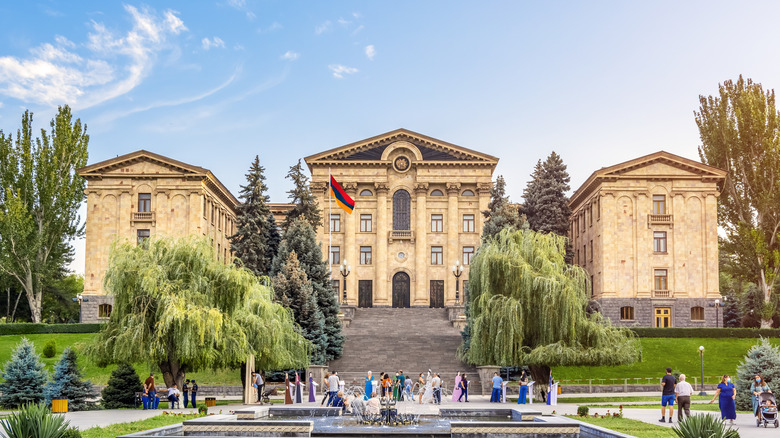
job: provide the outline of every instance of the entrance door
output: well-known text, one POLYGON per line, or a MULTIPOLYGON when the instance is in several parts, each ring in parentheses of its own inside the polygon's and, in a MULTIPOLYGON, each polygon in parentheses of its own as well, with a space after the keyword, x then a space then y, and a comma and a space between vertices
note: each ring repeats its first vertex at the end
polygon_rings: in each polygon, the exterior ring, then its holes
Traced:
POLYGON ((430 308, 444 308, 444 280, 430 280, 430 308))
POLYGON ((397 308, 410 308, 410 278, 408 274, 404 272, 398 272, 393 277, 392 288, 392 307, 397 308))
POLYGON ((655 308, 655 327, 667 328, 671 326, 671 308, 655 308))
POLYGON ((372 307, 372 280, 359 280, 358 285, 358 307, 365 308, 372 307))

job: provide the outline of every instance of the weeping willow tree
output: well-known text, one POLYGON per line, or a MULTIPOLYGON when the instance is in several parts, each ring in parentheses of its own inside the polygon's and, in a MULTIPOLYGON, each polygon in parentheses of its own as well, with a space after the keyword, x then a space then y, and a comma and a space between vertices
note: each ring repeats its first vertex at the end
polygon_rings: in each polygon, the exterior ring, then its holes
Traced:
POLYGON ((462 359, 472 364, 509 366, 528 365, 535 381, 547 382, 551 366, 585 365, 590 366, 627 364, 638 360, 641 354, 639 342, 629 330, 614 327, 598 313, 588 316, 585 311, 589 281, 585 270, 565 263, 566 239, 553 233, 545 234, 524 229, 516 231, 505 230, 481 245, 470 266, 469 286, 470 326, 471 335, 469 345, 461 348, 462 359))
POLYGON ((102 367, 110 363, 131 363, 146 359, 160 366, 166 386, 176 383, 180 388, 187 372, 240 366, 253 353, 258 369, 279 369, 302 368, 308 365, 309 342, 302 337, 288 310, 272 301, 273 291, 248 270, 219 262, 216 252, 205 239, 185 238, 180 240, 164 239, 148 241, 138 246, 127 243, 113 245, 105 278, 105 288, 115 299, 109 320, 88 352, 102 367))

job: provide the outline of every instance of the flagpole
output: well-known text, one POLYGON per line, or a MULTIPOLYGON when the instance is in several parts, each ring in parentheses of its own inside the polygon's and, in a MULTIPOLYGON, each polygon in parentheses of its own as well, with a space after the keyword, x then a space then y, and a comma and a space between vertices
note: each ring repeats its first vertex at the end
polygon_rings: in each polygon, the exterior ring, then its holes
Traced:
MULTIPOLYGON (((332 231, 330 222, 331 218, 331 202, 332 198, 331 175, 331 169, 329 165, 328 186, 328 193, 327 195, 329 200, 328 211, 328 217, 326 222, 328 227, 329 233, 329 241, 327 258, 328 262, 329 270, 332 274, 331 261, 332 231)), ((339 293, 340 288, 336 290, 337 295, 337 300, 339 293)), ((332 282, 332 276, 331 280, 332 282)))

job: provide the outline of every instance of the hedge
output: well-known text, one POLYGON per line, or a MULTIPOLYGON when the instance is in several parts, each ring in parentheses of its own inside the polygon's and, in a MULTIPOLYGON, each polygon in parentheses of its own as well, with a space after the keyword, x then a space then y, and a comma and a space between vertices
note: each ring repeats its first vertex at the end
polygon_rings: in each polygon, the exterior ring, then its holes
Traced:
POLYGON ((775 338, 780 337, 780 329, 735 328, 717 328, 707 327, 685 328, 660 328, 638 327, 631 327, 631 330, 635 332, 639 338, 757 338, 761 337, 768 338, 775 338))
POLYGON ((44 334, 59 333, 98 333, 103 326, 103 323, 84 323, 62 324, 26 323, 13 323, 11 324, 0 324, 0 335, 44 334))

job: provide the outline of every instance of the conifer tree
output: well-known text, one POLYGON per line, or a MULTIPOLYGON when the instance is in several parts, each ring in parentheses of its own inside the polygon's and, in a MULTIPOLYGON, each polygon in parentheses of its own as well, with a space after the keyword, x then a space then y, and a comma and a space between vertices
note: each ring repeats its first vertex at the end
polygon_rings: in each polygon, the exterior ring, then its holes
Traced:
POLYGON ((780 348, 771 344, 769 340, 765 338, 761 338, 754 346, 750 348, 742 361, 737 368, 736 385, 737 396, 736 399, 736 406, 737 410, 751 410, 752 406, 751 401, 750 386, 756 374, 760 374, 764 382, 774 389, 780 380, 780 348))
POLYGON ((538 202, 540 186, 539 179, 540 181, 543 172, 541 160, 538 160, 531 175, 531 178, 527 184, 523 191, 523 202, 520 206, 518 212, 521 217, 525 217, 526 221, 530 223, 532 217, 536 224, 536 213, 538 209, 538 202))
POLYGON ((9 361, 5 363, 2 373, 2 383, 0 383, 0 406, 8 408, 15 408, 28 403, 39 403, 44 401, 44 395, 42 391, 46 383, 48 376, 44 369, 44 364, 40 361, 40 356, 36 353, 34 345, 26 338, 22 338, 21 342, 15 348, 9 361))
POLYGON ((317 200, 310 188, 308 183, 309 179, 304 172, 300 158, 295 166, 291 166, 286 177, 292 181, 294 185, 293 189, 288 192, 288 197, 295 206, 291 211, 289 211, 283 224, 283 228, 286 232, 297 218, 302 217, 307 220, 315 231, 318 227, 322 226, 322 218, 320 210, 317 204, 317 200))
POLYGON ((502 175, 499 175, 490 191, 491 199, 488 205, 488 210, 481 212, 486 219, 483 228, 482 240, 484 241, 498 234, 502 229, 507 228, 514 230, 519 229, 522 221, 515 208, 513 208, 505 191, 505 181, 502 175))
POLYGON ((73 411, 86 410, 93 404, 87 401, 94 397, 95 393, 92 386, 91 382, 82 380, 83 376, 77 365, 77 355, 75 351, 70 348, 66 348, 61 356, 60 360, 55 367, 52 379, 46 386, 44 393, 46 399, 46 403, 50 406, 53 399, 67 398, 68 402, 68 409, 73 411))
POLYGON ((325 335, 327 339, 327 349, 324 357, 328 361, 341 358, 344 340, 338 315, 339 309, 338 299, 331 286, 330 270, 324 258, 314 230, 310 223, 301 217, 292 222, 284 235, 272 267, 272 275, 276 275, 282 268, 290 252, 295 251, 301 267, 311 282, 317 301, 318 306, 323 315, 325 335))
POLYGON ((101 394, 102 398, 102 406, 107 409, 133 408, 135 401, 135 392, 143 392, 143 386, 139 377, 135 370, 130 364, 124 363, 120 363, 114 371, 112 372, 107 385, 103 390, 101 394))
POLYGON ((723 310, 723 327, 736 328, 741 326, 741 320, 742 316, 740 310, 736 293, 730 292, 725 297, 725 302, 723 310))
POLYGON ((236 233, 230 237, 231 249, 242 265, 258 276, 269 275, 275 249, 269 241, 274 233, 278 234, 268 203, 270 199, 266 193, 268 188, 265 183, 264 167, 260 165, 259 156, 256 156, 250 167, 249 172, 246 176, 247 185, 242 186, 239 197, 243 202, 236 207, 236 233))
POLYGON ((319 308, 312 285, 301 267, 295 251, 290 251, 281 269, 273 278, 273 283, 276 300, 283 305, 291 310, 296 323, 301 327, 304 337, 312 342, 313 347, 310 352, 310 361, 315 364, 324 364, 327 347, 327 338, 324 333, 324 321, 322 313, 319 308))
POLYGON ((270 275, 271 270, 271 266, 275 257, 282 239, 280 234, 279 227, 272 213, 269 213, 267 221, 268 225, 264 236, 266 244, 266 256, 269 262, 268 267, 268 275, 270 275))
POLYGON ((537 165, 533 175, 534 179, 528 189, 529 197, 525 200, 526 208, 522 211, 526 216, 532 230, 546 233, 552 232, 561 236, 567 236, 568 234, 571 211, 566 193, 569 189, 570 176, 567 171, 567 167, 557 153, 552 152, 544 162, 537 165))

